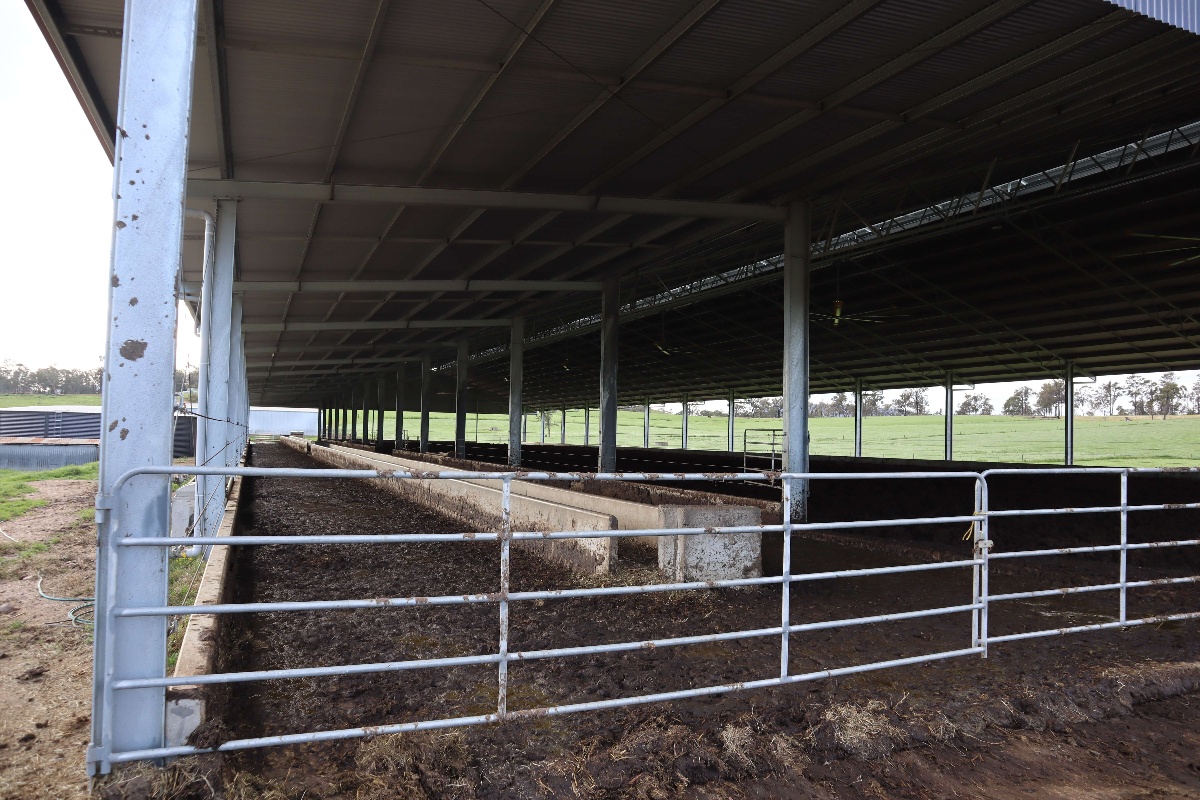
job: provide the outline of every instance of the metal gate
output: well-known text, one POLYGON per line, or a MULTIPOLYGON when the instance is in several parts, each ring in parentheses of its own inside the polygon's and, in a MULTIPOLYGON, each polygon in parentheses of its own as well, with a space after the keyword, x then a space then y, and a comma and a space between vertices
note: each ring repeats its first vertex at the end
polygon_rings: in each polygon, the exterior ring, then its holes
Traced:
POLYGON ((267 545, 380 544, 447 541, 499 543, 500 592, 426 597, 357 598, 317 601, 238 603, 194 606, 143 606, 123 605, 116 577, 121 557, 140 548, 167 548, 180 544, 164 531, 142 529, 135 521, 112 516, 101 520, 100 544, 105 572, 99 576, 97 598, 97 660, 109 668, 97 670, 95 724, 88 767, 106 772, 113 763, 212 752, 188 745, 117 752, 111 748, 113 705, 129 694, 175 687, 489 665, 496 669, 498 700, 492 713, 224 741, 215 751, 337 740, 426 729, 487 724, 511 719, 592 711, 783 685, 964 656, 987 656, 988 645, 1020 639, 1121 628, 1200 617, 1200 612, 1190 611, 1130 619, 1127 615, 1127 591, 1152 584, 1196 583, 1200 576, 1128 581, 1127 562, 1130 551, 1197 546, 1200 538, 1131 543, 1128 534, 1128 516, 1172 509, 1200 509, 1200 503, 1129 505, 1129 474, 1167 472, 1162 470, 1071 468, 972 472, 655 474, 651 473, 582 474, 442 471, 414 473, 369 470, 163 467, 132 470, 116 482, 114 499, 134 475, 202 474, 261 478, 427 480, 494 480, 503 483, 497 530, 446 534, 245 536, 197 538, 193 544, 224 547, 267 545), (499 609, 495 652, 479 655, 179 677, 131 678, 114 672, 115 652, 138 645, 124 636, 123 622, 139 618, 197 614, 235 614, 417 606, 422 605, 492 604, 499 609), (778 481, 781 489, 783 524, 738 527, 543 532, 513 531, 509 512, 513 481, 778 481), (510 592, 511 543, 529 540, 717 535, 740 533, 782 533, 782 575, 715 581, 510 592), (524 603, 569 598, 720 589, 752 586, 779 586, 780 606, 779 625, 719 633, 527 651, 509 650, 509 619, 524 603), (508 708, 508 665, 516 662, 693 645, 750 638, 778 640, 779 661, 762 664, 762 677, 752 680, 696 686, 681 690, 533 708, 508 708), (790 522, 793 492, 805 491, 810 481, 858 481, 879 479, 913 481, 971 480, 975 488, 972 514, 809 523, 790 522), (849 531, 961 522, 968 527, 961 558, 893 566, 791 574, 793 534, 814 531, 849 531), (788 669, 791 634, 950 614, 969 614, 970 624, 962 630, 963 647, 922 653, 916 656, 799 673, 788 669), (939 570, 960 575, 962 603, 902 612, 796 624, 790 618, 792 586, 803 583, 939 570), (1078 474, 1120 476, 1120 494, 1116 505, 999 510, 989 507, 989 479, 1010 473, 1028 476, 1078 474), (1118 540, 1100 545, 991 553, 990 522, 1005 517, 1078 514, 1117 515, 1120 521, 1118 540), (1048 588, 1004 594, 989 593, 989 565, 996 560, 1101 553, 1118 553, 1119 566, 1111 581, 1096 585, 1048 588), (992 636, 989 615, 1009 601, 1085 592, 1114 592, 1117 596, 1109 621, 992 636))

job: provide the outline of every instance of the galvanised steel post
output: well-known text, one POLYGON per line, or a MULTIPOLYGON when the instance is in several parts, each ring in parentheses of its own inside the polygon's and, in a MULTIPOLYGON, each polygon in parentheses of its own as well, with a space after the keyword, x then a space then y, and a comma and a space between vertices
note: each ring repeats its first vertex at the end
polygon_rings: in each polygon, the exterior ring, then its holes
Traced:
POLYGON ((547 412, 543 410, 539 410, 538 415, 540 423, 540 443, 545 445, 547 429, 547 412))
POLYGON ((468 362, 470 353, 468 340, 464 339, 458 342, 456 362, 455 424, 454 445, 455 458, 466 458, 467 397, 468 362))
POLYGON ((1074 462, 1074 367, 1073 361, 1066 361, 1064 365, 1064 423, 1065 449, 1064 464, 1071 467, 1074 462))
POLYGON ((521 465, 521 446, 523 438, 523 426, 525 422, 523 410, 523 362, 524 318, 519 316, 513 318, 510 333, 510 359, 508 413, 508 465, 516 467, 521 465))
MULTIPOLYGON (((810 347, 809 328, 810 281, 810 209, 806 203, 794 203, 788 206, 784 242, 784 332, 783 387, 784 471, 802 473, 809 471, 809 446, 808 413, 810 347)), ((789 492, 791 515, 801 521, 806 520, 809 488, 807 479, 795 479, 790 482, 789 492)))
POLYGON ((376 437, 377 447, 383 444, 384 438, 384 423, 386 402, 386 380, 384 375, 380 375, 377 379, 377 394, 378 416, 376 427, 376 437))
POLYGON ((432 368, 431 357, 427 355, 422 358, 421 365, 420 398, 420 415, 419 452, 426 454, 429 450, 430 412, 432 397, 432 368))
POLYGON ((402 450, 404 441, 403 434, 404 412, 404 396, 405 366, 402 364, 397 367, 395 381, 396 379, 395 408, 395 452, 402 450))
POLYGON ((590 407, 585 407, 583 410, 583 445, 587 447, 590 443, 590 407))
POLYGON ((564 406, 560 411, 560 444, 565 445, 566 443, 567 410, 564 406))
MULTIPOLYGON (((244 337, 242 328, 243 308, 243 298, 241 294, 231 295, 230 334, 230 384, 231 396, 229 404, 230 420, 228 427, 230 440, 234 443, 225 452, 226 467, 239 465, 248 440, 248 394, 244 354, 244 337)), ((221 517, 224 511, 224 502, 221 506, 221 517)))
POLYGON ((949 461, 953 460, 953 431, 954 403, 953 372, 948 372, 945 379, 945 408, 944 431, 944 460, 949 461))
POLYGON ((651 421, 650 399, 646 398, 644 409, 644 416, 643 447, 648 450, 650 446, 651 421))
MULTIPOLYGON (((207 397, 212 290, 215 255, 215 239, 216 233, 215 218, 206 211, 196 211, 189 209, 185 215, 204 219, 205 225, 200 310, 200 331, 201 348, 197 382, 195 407, 196 415, 195 464, 202 467, 205 456, 207 427, 204 420, 207 415, 207 397)), ((195 491, 193 501, 193 535, 202 535, 204 500, 207 496, 207 487, 210 481, 208 476, 197 475, 195 479, 195 491)))
POLYGON ((854 434, 854 457, 861 457, 863 440, 862 432, 863 424, 863 382, 861 378, 856 378, 854 391, 855 401, 854 434))
POLYGON ((370 439, 370 423, 371 419, 370 414, 372 381, 366 379, 363 383, 362 408, 363 415, 362 420, 362 441, 365 445, 370 439))
POLYGON ((727 452, 734 452, 735 448, 735 434, 736 404, 735 393, 733 389, 728 390, 727 407, 728 412, 727 423, 727 452))
POLYGON ((113 607, 160 606, 167 598, 167 557, 162 548, 116 548, 116 540, 131 536, 162 535, 169 530, 169 476, 135 476, 114 496, 115 483, 124 472, 141 466, 171 466, 176 312, 175 288, 181 257, 189 120, 197 20, 197 0, 164 4, 148 0, 127 0, 124 17, 114 167, 114 205, 107 337, 103 380, 99 486, 97 498, 98 544, 92 722, 92 736, 87 758, 89 774, 108 773, 112 752, 160 747, 164 744, 165 696, 162 687, 112 691, 115 680, 165 677, 167 619, 151 617, 116 619, 113 607))
POLYGON ((602 293, 599 414, 600 420, 598 470, 602 472, 616 472, 617 412, 617 397, 619 288, 619 279, 612 278, 605 281, 602 293))
POLYGON ((350 403, 350 424, 349 441, 353 442, 357 440, 357 418, 358 414, 357 405, 357 395, 352 388, 349 395, 350 403))
POLYGON ((681 435, 682 449, 688 449, 688 427, 689 405, 689 396, 686 392, 683 396, 682 407, 682 426, 681 435))
MULTIPOLYGON (((235 250, 237 226, 237 200, 220 200, 217 204, 213 276, 209 327, 209 361, 205 394, 205 418, 197 421, 206 427, 203 463, 210 466, 227 465, 226 452, 235 446, 233 433, 231 395, 233 284, 235 273, 235 250)), ((215 536, 224 514, 226 497, 224 479, 214 476, 207 481, 201 502, 202 518, 198 517, 196 528, 202 536, 215 536)))

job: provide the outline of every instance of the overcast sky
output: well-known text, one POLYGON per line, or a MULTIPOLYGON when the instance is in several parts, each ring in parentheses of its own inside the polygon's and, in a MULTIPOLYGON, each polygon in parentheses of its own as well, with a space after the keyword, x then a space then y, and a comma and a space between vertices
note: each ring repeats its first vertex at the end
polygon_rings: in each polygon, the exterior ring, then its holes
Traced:
MULTIPOLYGON (((111 215, 111 166, 54 57, 23 2, 0 1, 0 107, 5 110, 6 124, 0 126, 0 152, 8 153, 7 184, 0 203, 0 362, 9 360, 33 367, 52 365, 70 368, 98 367, 104 350, 111 215)), ((190 316, 182 310, 177 363, 197 363, 199 349, 190 316)), ((1007 383, 975 387, 990 397, 997 410, 1019 384, 1007 383)), ((933 410, 943 410, 943 391, 933 388, 929 394, 933 410)), ((1197 379, 1195 371, 1179 374, 1188 387, 1197 379)))

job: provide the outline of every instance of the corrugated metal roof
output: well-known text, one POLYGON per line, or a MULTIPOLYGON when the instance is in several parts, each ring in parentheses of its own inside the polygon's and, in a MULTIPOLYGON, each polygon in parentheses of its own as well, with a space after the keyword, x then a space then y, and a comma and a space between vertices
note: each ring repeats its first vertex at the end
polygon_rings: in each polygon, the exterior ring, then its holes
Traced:
POLYGON ((1200 33, 1200 6, 1193 0, 1108 0, 1115 4, 1194 33, 1200 33))
MULTIPOLYGON (((840 204, 871 220, 979 185, 994 158, 996 180, 1060 165, 1074 147, 1086 153, 1200 117, 1200 39, 1164 24, 1187 26, 1185 3, 1119 2, 1149 16, 1126 14, 1104 0, 810 0, 727 0, 713 4, 690 0, 556 0, 534 25, 542 0, 413 0, 389 5, 339 152, 332 151, 378 5, 377 0, 226 0, 217 6, 227 84, 216 88, 227 107, 232 162, 238 179, 321 181, 332 156, 334 181, 476 188, 508 188, 772 202, 811 200, 814 232, 860 224, 840 204)), ((397 208, 382 204, 351 206, 246 198, 239 207, 239 278, 249 280, 439 277, 600 277, 651 268, 666 281, 704 267, 671 261, 721 236, 731 236, 731 253, 778 249, 778 232, 751 225, 596 214, 397 208), (588 246, 587 239, 631 240, 637 236, 658 247, 626 250, 588 246)), ((246 294, 245 319, 256 322, 471 317, 527 312, 553 319, 577 307, 578 298, 449 295, 425 297, 356 293, 340 301, 333 295, 246 294)), ((121 0, 46 0, 52 19, 74 43, 85 96, 110 117, 116 109, 121 0)), ((252 331, 246 344, 296 356, 322 346, 363 345, 362 354, 401 353, 400 343, 452 339, 455 331, 340 332, 297 335, 252 331)), ((199 69, 193 118, 192 174, 211 170, 218 155, 207 69, 199 69)), ((200 241, 192 238, 185 249, 185 277, 199 279, 200 241)), ((251 377, 255 394, 284 385, 281 370, 251 377)), ((638 293, 659 285, 654 275, 627 281, 638 293)), ((943 339, 963 333, 950 325, 943 339)))

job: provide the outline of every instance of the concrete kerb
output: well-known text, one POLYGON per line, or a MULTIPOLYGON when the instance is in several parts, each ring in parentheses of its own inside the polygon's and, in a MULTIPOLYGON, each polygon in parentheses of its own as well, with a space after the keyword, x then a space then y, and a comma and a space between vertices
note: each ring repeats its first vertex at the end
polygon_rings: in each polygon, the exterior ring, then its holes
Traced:
MULTIPOLYGON (((488 528, 497 529, 499 525, 502 492, 497 481, 373 479, 374 483, 382 489, 448 515, 472 529, 488 528)), ((599 513, 560 503, 536 498, 513 491, 510 500, 510 517, 514 530, 551 532, 614 530, 618 520, 611 514, 599 513)), ((547 559, 584 574, 609 574, 616 565, 618 549, 618 539, 551 540, 543 542, 519 541, 515 545, 534 550, 547 559)), ((326 464, 346 469, 377 469, 425 471, 430 466, 423 462, 335 446, 323 447, 289 437, 282 437, 281 442, 326 464)))
MULTIPOLYGON (((192 615, 188 621, 174 673, 176 678, 211 674, 215 669, 221 615, 192 615)), ((166 734, 168 747, 186 744, 188 738, 205 719, 207 699, 201 686, 190 685, 167 688, 166 697, 166 734)), ((231 547, 213 547, 210 552, 194 602, 197 606, 219 604, 226 600, 226 581, 231 561, 231 547)), ((218 537, 232 536, 237 523, 243 479, 237 476, 232 482, 222 522, 217 533, 218 537)))

